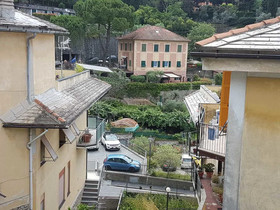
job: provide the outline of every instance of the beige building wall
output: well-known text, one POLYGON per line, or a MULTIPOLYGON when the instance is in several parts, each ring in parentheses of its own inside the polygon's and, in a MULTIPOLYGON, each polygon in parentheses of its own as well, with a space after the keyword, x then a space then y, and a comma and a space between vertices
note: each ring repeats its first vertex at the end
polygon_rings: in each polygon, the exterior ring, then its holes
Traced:
POLYGON ((245 110, 244 129, 242 143, 240 179, 239 203, 240 207, 239 209, 279 209, 280 204, 279 193, 280 178, 279 171, 279 166, 280 152, 279 154, 280 142, 279 132, 280 124, 280 114, 279 110, 280 104, 280 98, 276 96, 280 95, 280 79, 266 78, 259 78, 249 77, 247 80, 246 99, 245 110))
MULTIPOLYGON (((76 149, 76 141, 71 144, 66 144, 59 148, 59 143, 58 130, 49 130, 46 135, 55 151, 58 155, 56 162, 48 162, 40 167, 40 140, 37 140, 36 149, 33 155, 33 163, 34 209, 40 209, 39 207, 42 195, 45 193, 46 209, 58 209, 58 184, 60 171, 65 167, 65 187, 67 187, 68 177, 68 170, 67 165, 70 160, 71 178, 71 187, 69 196, 67 198, 67 188, 66 191, 66 200, 62 208, 65 209, 73 204, 73 202, 84 184, 86 169, 86 151, 76 149)), ((29 203, 29 151, 26 146, 29 140, 29 134, 28 129, 8 128, 3 128, 0 121, 0 192, 8 197, 4 198, 0 196, 0 209, 11 209, 29 203)), ((28 34, 24 33, 0 32, 0 56, 1 60, 0 95, 1 100, 0 107, 0 116, 19 103, 25 100, 27 96, 26 83, 27 55, 26 41, 28 34)), ((34 91, 37 95, 55 86, 54 52, 55 54, 54 38, 53 34, 44 35, 39 33, 32 42, 33 51, 34 91)), ((86 111, 76 121, 78 126, 82 131, 86 126, 86 111)), ((37 129, 35 133, 40 134, 43 130, 37 129)))
POLYGON ((128 47, 128 51, 123 46, 122 49, 120 45, 125 46, 125 43, 129 44, 131 42, 128 40, 119 40, 119 61, 121 62, 120 58, 127 57, 127 61, 132 60, 132 64, 133 68, 128 65, 128 70, 133 72, 136 75, 145 75, 149 71, 156 71, 171 72, 175 74, 179 75, 186 78, 187 55, 188 49, 188 42, 159 41, 137 40, 134 41, 134 47, 131 52, 128 47), (151 61, 160 61, 160 67, 151 67, 151 61), (171 67, 163 67, 162 61, 171 61, 171 67), (154 44, 158 44, 159 48, 158 47, 158 52, 154 52, 154 44), (146 50, 144 53, 142 50, 142 44, 146 44, 146 50), (182 45, 182 49, 181 52, 177 52, 178 45, 182 45), (165 52, 165 45, 169 45, 169 52, 165 52), (145 61, 146 65, 145 67, 141 67, 141 61, 145 61), (177 67, 177 61, 181 61, 181 67, 177 67))

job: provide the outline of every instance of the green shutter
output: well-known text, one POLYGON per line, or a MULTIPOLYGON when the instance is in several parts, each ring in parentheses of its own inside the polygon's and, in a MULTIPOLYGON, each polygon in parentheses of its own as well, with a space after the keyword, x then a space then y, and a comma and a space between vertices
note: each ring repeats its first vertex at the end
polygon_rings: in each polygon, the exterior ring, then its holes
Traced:
POLYGON ((154 52, 158 52, 158 44, 155 44, 154 47, 154 52))
POLYGON ((171 67, 171 61, 169 61, 169 67, 171 67))
POLYGON ((165 45, 165 52, 169 52, 169 45, 165 45))
POLYGON ((160 61, 158 61, 158 67, 160 67, 160 61))
POLYGON ((151 67, 153 67, 153 61, 151 61, 151 67))
POLYGON ((180 52, 182 52, 182 45, 178 45, 177 51, 180 52))

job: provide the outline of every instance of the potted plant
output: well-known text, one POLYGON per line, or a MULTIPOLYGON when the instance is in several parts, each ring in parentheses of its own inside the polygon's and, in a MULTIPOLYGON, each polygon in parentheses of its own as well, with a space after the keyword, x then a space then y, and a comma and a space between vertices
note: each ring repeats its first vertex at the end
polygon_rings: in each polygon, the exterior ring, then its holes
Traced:
POLYGON ((83 137, 83 142, 87 143, 90 142, 91 138, 92 135, 90 133, 88 129, 86 129, 84 134, 83 137))
POLYGON ((204 164, 203 167, 204 168, 207 175, 207 178, 211 178, 213 174, 215 166, 213 163, 206 163, 208 164, 204 164))
POLYGON ((198 174, 201 180, 203 178, 204 172, 202 167, 199 167, 198 172, 198 174))

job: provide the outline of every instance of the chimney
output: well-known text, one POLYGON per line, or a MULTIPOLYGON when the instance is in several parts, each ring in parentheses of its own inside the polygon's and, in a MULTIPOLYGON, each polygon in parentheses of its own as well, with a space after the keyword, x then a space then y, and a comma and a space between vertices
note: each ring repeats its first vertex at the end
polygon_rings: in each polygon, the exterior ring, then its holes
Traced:
POLYGON ((14 19, 14 5, 13 0, 0 0, 0 20, 1 18, 8 19, 14 19))

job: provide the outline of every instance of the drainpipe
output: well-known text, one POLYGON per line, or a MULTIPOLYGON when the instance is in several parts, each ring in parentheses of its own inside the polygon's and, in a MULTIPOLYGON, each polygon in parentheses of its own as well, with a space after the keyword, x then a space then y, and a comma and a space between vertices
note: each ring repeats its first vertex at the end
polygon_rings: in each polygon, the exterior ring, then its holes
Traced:
POLYGON ((29 200, 30 210, 33 210, 33 175, 32 177, 33 169, 33 151, 32 149, 34 145, 33 144, 33 143, 47 132, 49 131, 47 130, 46 130, 42 133, 33 139, 33 133, 35 133, 35 129, 29 129, 29 141, 27 145, 27 149, 29 150, 29 200))
POLYGON ((31 80, 33 80, 33 74, 32 63, 33 65, 32 56, 32 49, 30 45, 30 41, 36 37, 36 33, 33 33, 33 35, 28 37, 27 40, 27 99, 30 104, 33 100, 34 92, 34 87, 33 82, 35 82, 31 80))

